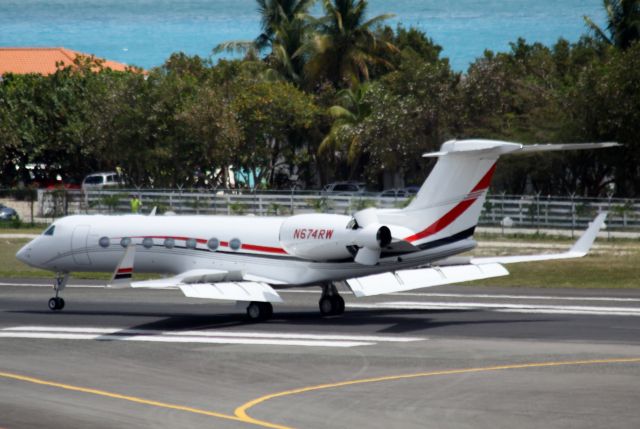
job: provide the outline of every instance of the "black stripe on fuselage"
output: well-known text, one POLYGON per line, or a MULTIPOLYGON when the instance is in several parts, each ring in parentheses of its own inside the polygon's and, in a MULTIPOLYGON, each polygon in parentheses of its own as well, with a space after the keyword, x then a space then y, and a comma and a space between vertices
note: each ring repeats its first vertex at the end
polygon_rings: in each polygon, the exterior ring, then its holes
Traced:
POLYGON ((417 246, 422 250, 426 250, 444 245, 453 243, 462 240, 466 239, 472 236, 475 230, 475 226, 472 227, 451 236, 436 240, 419 245, 417 246))

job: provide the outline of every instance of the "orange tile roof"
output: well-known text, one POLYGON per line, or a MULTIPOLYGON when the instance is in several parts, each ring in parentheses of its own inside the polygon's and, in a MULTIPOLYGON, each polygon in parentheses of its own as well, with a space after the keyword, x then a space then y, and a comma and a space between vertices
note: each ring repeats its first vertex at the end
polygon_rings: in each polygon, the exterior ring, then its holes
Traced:
MULTIPOLYGON (((57 70, 56 63, 63 62, 65 66, 72 65, 74 60, 78 56, 92 57, 90 55, 60 47, 51 48, 45 47, 0 47, 0 76, 7 73, 23 74, 34 73, 45 75, 53 74, 57 70)), ((128 66, 125 64, 102 59, 104 68, 109 68, 115 71, 124 71, 128 66)))

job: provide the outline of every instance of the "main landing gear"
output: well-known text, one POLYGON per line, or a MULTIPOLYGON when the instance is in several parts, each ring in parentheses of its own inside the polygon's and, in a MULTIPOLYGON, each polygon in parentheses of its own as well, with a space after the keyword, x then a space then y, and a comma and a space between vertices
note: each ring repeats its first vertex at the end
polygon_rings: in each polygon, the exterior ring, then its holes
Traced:
POLYGON ((254 301, 249 303, 246 310, 248 318, 252 321, 260 321, 268 319, 272 317, 273 313, 273 307, 271 303, 267 302, 258 302, 254 301))
POLYGON ((69 273, 58 273, 54 284, 55 296, 48 301, 48 305, 49 309, 53 311, 61 310, 65 307, 65 302, 63 298, 59 297, 59 295, 66 286, 69 277, 69 273))
POLYGON ((322 285, 322 295, 319 301, 319 307, 320 311, 323 316, 340 315, 344 313, 345 307, 345 301, 339 294, 336 287, 333 283, 327 283, 322 285))

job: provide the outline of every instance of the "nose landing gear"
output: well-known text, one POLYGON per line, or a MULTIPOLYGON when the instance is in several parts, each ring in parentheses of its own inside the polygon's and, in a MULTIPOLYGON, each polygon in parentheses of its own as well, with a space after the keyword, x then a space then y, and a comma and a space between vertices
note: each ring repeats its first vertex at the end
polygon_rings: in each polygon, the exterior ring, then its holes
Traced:
POLYGON ((53 311, 61 310, 65 307, 65 302, 63 298, 59 297, 59 295, 66 286, 69 277, 69 273, 57 273, 54 285, 55 297, 53 297, 48 301, 48 305, 49 309, 53 311))

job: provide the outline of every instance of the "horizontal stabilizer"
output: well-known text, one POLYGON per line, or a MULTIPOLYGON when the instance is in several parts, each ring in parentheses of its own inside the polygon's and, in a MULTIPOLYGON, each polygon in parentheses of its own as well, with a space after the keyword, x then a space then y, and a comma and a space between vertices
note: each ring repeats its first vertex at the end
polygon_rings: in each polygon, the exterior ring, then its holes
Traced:
POLYGON ((581 150, 597 149, 621 146, 618 142, 579 143, 541 144, 526 145, 519 143, 496 140, 473 139, 471 140, 452 140, 443 144, 440 151, 422 154, 423 157, 438 157, 455 154, 470 155, 490 152, 499 155, 503 155, 508 153, 519 154, 554 151, 581 150))
POLYGON ((585 256, 588 253, 594 242, 598 233, 604 224, 607 214, 606 212, 598 215, 582 235, 569 250, 559 253, 528 255, 486 257, 472 258, 470 262, 474 264, 500 263, 503 264, 552 260, 578 258, 585 256))
POLYGON ((518 153, 527 153, 540 152, 555 151, 578 150, 588 150, 621 146, 621 144, 614 142, 601 142, 597 143, 578 143, 556 144, 543 144, 523 145, 518 153))
POLYGON ((360 297, 405 291, 448 284, 508 275, 508 271, 498 263, 476 265, 470 264, 464 265, 428 268, 404 270, 350 279, 346 281, 356 297, 360 297))
POLYGON ((278 294, 272 287, 265 283, 257 282, 246 282, 241 282, 199 283, 179 285, 179 287, 186 297, 199 298, 251 302, 249 301, 268 302, 282 302, 281 298, 278 294))

